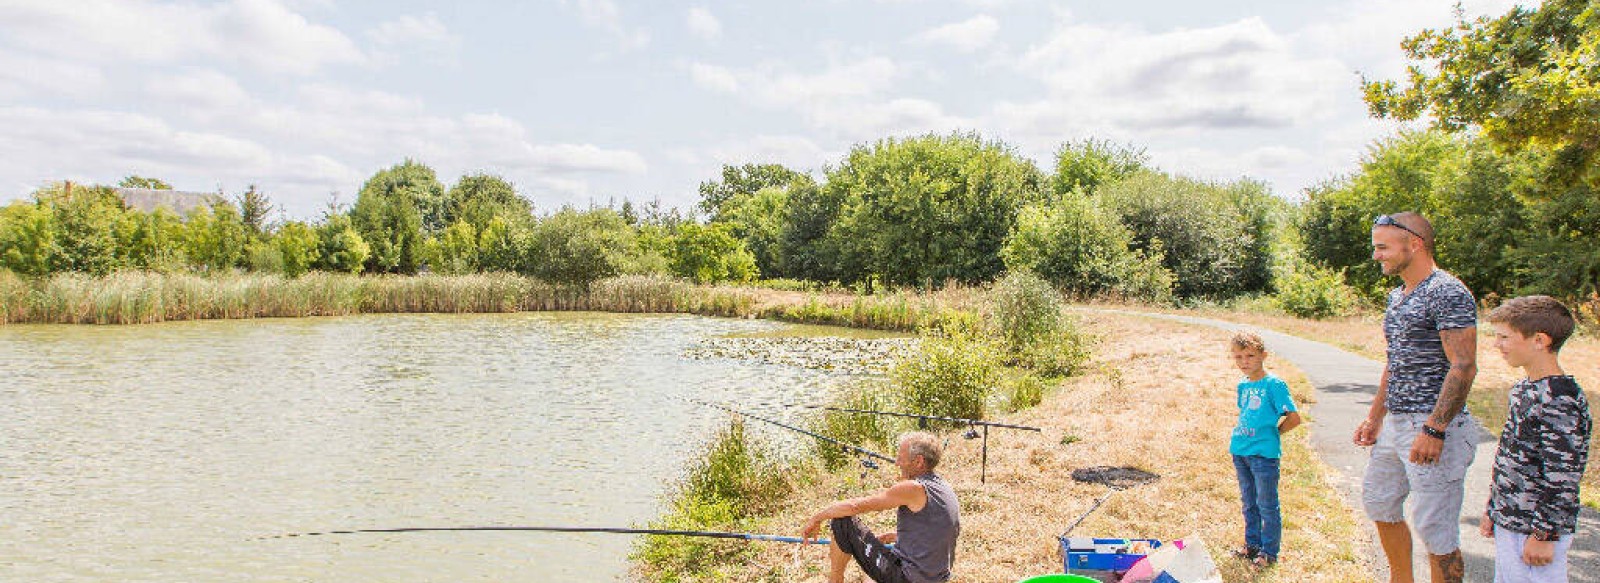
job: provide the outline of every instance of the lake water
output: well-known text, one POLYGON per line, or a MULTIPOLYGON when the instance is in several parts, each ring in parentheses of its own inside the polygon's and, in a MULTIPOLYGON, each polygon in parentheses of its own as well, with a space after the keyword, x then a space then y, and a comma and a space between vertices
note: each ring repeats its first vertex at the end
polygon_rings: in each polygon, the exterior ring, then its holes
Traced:
POLYGON ((773 401, 817 402, 841 377, 801 368, 730 359, 691 360, 685 350, 712 337, 785 329, 778 323, 668 315, 528 313, 487 315, 396 315, 298 319, 186 322, 136 326, 0 326, 0 581, 612 581, 626 579, 631 536, 602 534, 482 533, 366 534, 260 540, 274 534, 341 529, 484 525, 641 526, 658 514, 661 495, 727 415, 675 399, 679 395, 752 406, 773 401))

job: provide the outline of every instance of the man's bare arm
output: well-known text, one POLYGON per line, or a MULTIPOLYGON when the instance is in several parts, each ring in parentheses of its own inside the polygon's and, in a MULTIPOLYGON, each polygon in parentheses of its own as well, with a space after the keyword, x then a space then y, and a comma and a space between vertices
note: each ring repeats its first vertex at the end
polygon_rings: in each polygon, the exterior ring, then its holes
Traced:
POLYGON ((1477 372, 1476 361, 1476 348, 1477 332, 1476 327, 1439 331, 1444 351, 1450 363, 1450 368, 1445 379, 1435 408, 1429 419, 1430 424, 1436 429, 1444 430, 1463 409, 1477 372))

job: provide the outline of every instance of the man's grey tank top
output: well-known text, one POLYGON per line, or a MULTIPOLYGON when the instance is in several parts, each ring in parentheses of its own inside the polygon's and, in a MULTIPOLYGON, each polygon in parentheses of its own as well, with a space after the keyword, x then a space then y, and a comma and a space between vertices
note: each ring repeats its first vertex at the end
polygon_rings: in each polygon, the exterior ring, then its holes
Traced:
POLYGON ((956 542, 960 530, 958 502, 951 486, 936 474, 928 473, 915 478, 925 489, 927 502, 921 511, 913 512, 903 505, 897 509, 897 540, 893 550, 904 562, 904 573, 912 583, 943 583, 950 580, 956 542))

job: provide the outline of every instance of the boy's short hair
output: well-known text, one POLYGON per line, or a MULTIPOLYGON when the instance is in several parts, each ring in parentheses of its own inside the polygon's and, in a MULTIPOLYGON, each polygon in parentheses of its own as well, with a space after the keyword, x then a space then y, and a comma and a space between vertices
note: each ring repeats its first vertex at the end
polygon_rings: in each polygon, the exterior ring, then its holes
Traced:
POLYGON ((1545 333, 1550 339, 1550 352, 1557 352, 1574 331, 1575 321, 1569 309, 1553 297, 1542 295, 1534 295, 1514 298, 1506 301, 1489 313, 1489 322, 1494 323, 1504 323, 1525 337, 1530 337, 1538 333, 1545 333))
POLYGON ((1234 334, 1230 341, 1230 347, 1237 349, 1253 349, 1264 354, 1267 352, 1266 346, 1263 340, 1258 334, 1251 332, 1245 332, 1241 331, 1234 334))
POLYGON ((932 471, 938 466, 942 456, 942 449, 936 436, 930 433, 918 431, 904 433, 898 441, 907 446, 909 455, 920 456, 925 460, 927 470, 932 471))

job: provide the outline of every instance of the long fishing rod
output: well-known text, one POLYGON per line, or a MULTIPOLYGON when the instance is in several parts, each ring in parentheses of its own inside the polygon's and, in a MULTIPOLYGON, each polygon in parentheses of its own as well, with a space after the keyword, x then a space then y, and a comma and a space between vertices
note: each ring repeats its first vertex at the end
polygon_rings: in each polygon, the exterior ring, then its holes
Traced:
MULTIPOLYGON (((766 418, 755 415, 718 404, 689 398, 685 398, 685 400, 698 404, 716 408, 748 418, 764 422, 797 432, 823 441, 837 445, 847 451, 889 462, 894 463, 895 459, 880 453, 870 450, 833 438, 766 418)), ((872 464, 869 460, 862 460, 864 465, 870 468, 877 468, 876 464, 872 464)))
POLYGON ((775 405, 783 407, 813 409, 856 414, 866 414, 909 418, 913 418, 923 421, 940 421, 956 423, 963 425, 993 427, 1042 432, 1042 428, 975 419, 918 414, 814 405, 777 403, 775 405))
POLYGON ((472 531, 594 533, 636 534, 666 536, 684 536, 802 544, 829 544, 829 539, 815 539, 807 541, 799 537, 777 535, 707 531, 597 527, 533 526, 468 526, 464 527, 426 527, 341 530, 295 533, 263 537, 259 540, 346 534, 377 533, 453 532, 472 531))
POLYGON ((942 421, 968 425, 970 429, 962 436, 967 439, 982 438, 980 482, 986 483, 988 428, 993 427, 1041 432, 1042 428, 974 419, 881 411, 827 406, 777 403, 783 407, 814 409, 854 414, 866 414, 918 419, 920 428, 927 429, 929 421, 942 421), (981 435, 971 427, 979 426, 983 427, 981 435))

